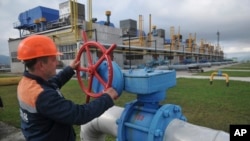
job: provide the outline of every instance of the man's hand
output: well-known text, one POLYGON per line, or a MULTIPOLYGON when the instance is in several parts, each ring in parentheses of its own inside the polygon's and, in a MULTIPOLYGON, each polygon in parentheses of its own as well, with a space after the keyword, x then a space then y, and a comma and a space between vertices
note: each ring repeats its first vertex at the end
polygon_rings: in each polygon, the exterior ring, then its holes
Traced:
POLYGON ((118 94, 115 89, 114 89, 111 87, 107 89, 103 92, 107 94, 114 100, 118 98, 118 94))
POLYGON ((72 63, 71 61, 70 67, 75 70, 75 68, 76 70, 79 65, 80 65, 80 61, 79 61, 75 59, 75 61, 74 59, 72 63))

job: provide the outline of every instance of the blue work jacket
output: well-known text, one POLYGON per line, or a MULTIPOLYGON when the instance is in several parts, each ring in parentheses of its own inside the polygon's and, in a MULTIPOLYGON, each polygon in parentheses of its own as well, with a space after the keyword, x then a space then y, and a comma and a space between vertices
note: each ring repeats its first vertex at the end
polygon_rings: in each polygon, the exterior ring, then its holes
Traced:
POLYGON ((99 116, 103 113, 108 109, 114 105, 113 101, 109 95, 105 94, 89 103, 80 105, 76 104, 69 100, 65 99, 59 89, 75 74, 74 70, 70 67, 66 67, 60 72, 55 76, 48 81, 46 81, 39 77, 31 74, 28 72, 24 72, 24 74, 18 85, 17 91, 17 95, 20 107, 21 125, 22 132, 27 141, 75 141, 75 134, 72 125, 79 125, 84 124, 99 116))

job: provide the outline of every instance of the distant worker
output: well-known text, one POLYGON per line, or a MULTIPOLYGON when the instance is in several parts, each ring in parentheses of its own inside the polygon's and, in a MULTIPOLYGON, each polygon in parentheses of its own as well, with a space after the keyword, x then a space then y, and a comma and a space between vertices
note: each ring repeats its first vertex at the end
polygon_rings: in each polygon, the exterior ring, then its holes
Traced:
POLYGON ((22 40, 18 47, 17 54, 17 58, 24 63, 28 70, 24 72, 23 76, 18 85, 17 91, 17 95, 20 107, 21 127, 22 132, 27 141, 75 141, 76 139, 74 130, 72 126, 84 124, 90 121, 104 113, 108 109, 114 105, 113 100, 117 98, 118 95, 115 89, 111 88, 107 89, 102 96, 86 104, 81 105, 75 104, 71 101, 65 99, 59 89, 75 74, 74 70, 79 66, 80 62, 75 60, 69 65, 56 75, 56 67, 58 63, 57 56, 62 54, 56 50, 57 49, 55 44, 49 37, 41 35, 32 35, 22 40))

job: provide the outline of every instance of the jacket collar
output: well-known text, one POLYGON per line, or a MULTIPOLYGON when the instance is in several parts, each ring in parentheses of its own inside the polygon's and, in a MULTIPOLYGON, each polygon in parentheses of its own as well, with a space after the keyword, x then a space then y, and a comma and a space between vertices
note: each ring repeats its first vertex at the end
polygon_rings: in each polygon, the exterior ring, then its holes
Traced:
POLYGON ((27 77, 31 79, 35 80, 40 83, 44 83, 48 82, 46 81, 40 77, 32 74, 27 71, 25 71, 23 75, 26 77, 27 77))

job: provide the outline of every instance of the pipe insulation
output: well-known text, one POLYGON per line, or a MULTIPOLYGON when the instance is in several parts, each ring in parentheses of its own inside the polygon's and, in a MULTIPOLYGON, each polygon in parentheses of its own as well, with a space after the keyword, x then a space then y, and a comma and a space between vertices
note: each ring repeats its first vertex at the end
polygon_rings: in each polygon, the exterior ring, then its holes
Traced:
POLYGON ((112 135, 112 136, 116 137, 117 135, 117 131, 118 127, 116 123, 117 119, 119 119, 124 109, 124 108, 116 106, 114 106, 110 108, 99 117, 94 119, 91 121, 83 125, 81 125, 81 129, 80 134, 81 141, 105 141, 106 134, 112 135))
MULTIPOLYGON (((165 129, 163 141, 202 141, 229 141, 229 134, 223 131, 211 129, 209 128, 196 125, 177 119, 173 119, 165 129)), ((81 141, 105 141, 106 134, 113 135, 111 136, 117 137, 117 131, 118 127, 116 122, 120 117, 124 109, 124 108, 116 106, 113 106, 104 113, 99 117, 83 125, 81 125, 81 129, 80 134, 81 141)))
POLYGON ((175 119, 170 122, 165 131, 164 138, 163 140, 166 141, 229 141, 229 134, 223 131, 211 129, 209 128, 191 124, 187 122, 177 119, 175 119))

